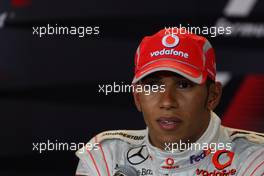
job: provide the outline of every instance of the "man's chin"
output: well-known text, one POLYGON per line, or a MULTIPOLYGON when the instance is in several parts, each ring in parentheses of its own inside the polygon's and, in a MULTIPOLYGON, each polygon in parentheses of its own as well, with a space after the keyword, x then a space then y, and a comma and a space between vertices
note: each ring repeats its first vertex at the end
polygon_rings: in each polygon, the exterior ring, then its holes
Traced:
POLYGON ((181 140, 183 140, 185 135, 184 134, 182 131, 183 130, 178 129, 177 131, 168 131, 160 130, 160 133, 157 133, 160 135, 158 135, 161 140, 168 142, 176 142, 176 143, 180 141, 181 140))

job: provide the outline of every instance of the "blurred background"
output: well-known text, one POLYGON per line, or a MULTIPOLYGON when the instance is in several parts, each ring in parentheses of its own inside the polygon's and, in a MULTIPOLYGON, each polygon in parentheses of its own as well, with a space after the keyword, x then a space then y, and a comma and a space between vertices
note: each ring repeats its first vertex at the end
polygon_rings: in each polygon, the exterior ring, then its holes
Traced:
POLYGON ((136 111, 131 94, 127 93, 114 93, 107 95, 98 92, 98 85, 118 83, 130 84, 133 76, 133 61, 136 48, 143 36, 152 34, 165 27, 182 25, 199 26, 232 26, 232 34, 228 36, 207 37, 214 47, 216 52, 218 79, 224 83, 224 90, 222 100, 216 111, 223 120, 224 124, 232 127, 264 132, 264 90, 264 52, 263 48, 264 38, 264 1, 258 0, 234 0, 212 1, 208 0, 200 1, 193 0, 177 1, 120 1, 98 1, 80 0, 76 1, 50 0, 0 0, 0 105, 0 134, 1 138, 0 153, 0 175, 12 176, 17 175, 61 176, 74 175, 78 160, 75 156, 73 151, 46 151, 42 153, 33 150, 33 143, 53 141, 72 143, 88 142, 90 138, 101 131, 113 129, 141 129, 145 127, 141 114, 136 111), (97 35, 88 35, 82 38, 77 36, 61 35, 54 35, 39 37, 33 34, 33 27, 40 26, 47 26, 47 24, 66 26, 99 26, 101 32, 97 35))

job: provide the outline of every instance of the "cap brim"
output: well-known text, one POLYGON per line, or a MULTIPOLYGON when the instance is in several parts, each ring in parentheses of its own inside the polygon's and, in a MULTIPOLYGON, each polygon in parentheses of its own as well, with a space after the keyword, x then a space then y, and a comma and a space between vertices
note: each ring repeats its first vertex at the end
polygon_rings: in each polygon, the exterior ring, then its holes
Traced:
POLYGON ((143 67, 141 70, 137 71, 137 72, 133 79, 132 83, 135 83, 142 79, 144 77, 155 72, 162 71, 170 71, 178 74, 195 83, 200 84, 204 83, 204 82, 206 79, 206 72, 203 72, 194 66, 189 64, 185 62, 179 61, 173 59, 173 60, 169 58, 165 58, 157 60, 143 67))

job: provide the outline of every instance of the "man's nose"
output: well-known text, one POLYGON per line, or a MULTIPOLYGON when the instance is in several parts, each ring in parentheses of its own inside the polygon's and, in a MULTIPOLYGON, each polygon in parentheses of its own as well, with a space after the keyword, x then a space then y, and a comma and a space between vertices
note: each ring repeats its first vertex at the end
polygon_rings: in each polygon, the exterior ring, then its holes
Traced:
POLYGON ((171 88, 166 88, 164 92, 160 94, 161 98, 160 99, 160 108, 165 109, 169 109, 176 108, 178 107, 178 103, 175 90, 174 90, 171 88))

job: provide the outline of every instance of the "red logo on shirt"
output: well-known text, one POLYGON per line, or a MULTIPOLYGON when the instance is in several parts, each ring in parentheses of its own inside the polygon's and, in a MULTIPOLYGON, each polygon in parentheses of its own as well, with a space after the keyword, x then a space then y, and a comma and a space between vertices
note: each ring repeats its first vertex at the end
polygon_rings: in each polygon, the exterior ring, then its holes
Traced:
POLYGON ((212 158, 212 162, 217 170, 209 171, 201 169, 197 169, 196 172, 197 175, 208 176, 224 176, 235 175, 236 173, 236 169, 225 170, 227 169, 224 169, 228 167, 232 164, 234 157, 234 152, 233 152, 226 150, 219 150, 215 152, 212 158), (221 156, 229 159, 227 161, 223 162, 220 161, 221 156))
POLYGON ((212 161, 214 165, 218 170, 222 170, 227 167, 231 165, 234 157, 234 152, 233 152, 226 150, 218 150, 213 156, 212 161), (228 156, 229 160, 224 163, 220 163, 219 160, 219 158, 224 154, 226 154, 228 156))
POLYGON ((174 159, 172 158, 167 158, 165 161, 165 165, 161 166, 162 168, 167 169, 175 169, 179 167, 176 165, 174 165, 174 159))

